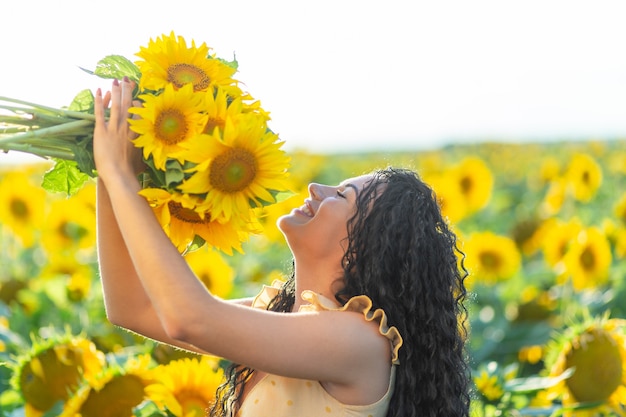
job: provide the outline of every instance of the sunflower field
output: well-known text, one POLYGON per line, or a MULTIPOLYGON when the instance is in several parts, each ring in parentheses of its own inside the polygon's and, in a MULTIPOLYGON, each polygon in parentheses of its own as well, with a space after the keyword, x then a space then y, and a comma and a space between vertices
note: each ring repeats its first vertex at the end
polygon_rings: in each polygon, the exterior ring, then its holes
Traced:
MULTIPOLYGON (((304 151, 291 152, 290 188, 294 193, 277 204, 263 208, 259 220, 265 232, 251 237, 231 256, 205 246, 184 255, 200 280, 215 294, 222 297, 250 296, 288 270, 292 260, 275 222, 279 215, 301 205, 310 182, 333 183, 389 165, 413 168, 436 190, 443 211, 458 234, 468 271, 468 352, 473 379, 472 416, 626 415, 626 159, 626 141, 593 141, 532 144, 486 143, 450 146, 435 150, 390 153, 316 154, 304 151)), ((196 356, 143 338, 111 325, 106 319, 95 250, 95 182, 90 180, 72 196, 44 191, 40 183, 50 163, 0 164, 0 416, 201 416, 221 380, 224 363, 217 358, 196 356)))

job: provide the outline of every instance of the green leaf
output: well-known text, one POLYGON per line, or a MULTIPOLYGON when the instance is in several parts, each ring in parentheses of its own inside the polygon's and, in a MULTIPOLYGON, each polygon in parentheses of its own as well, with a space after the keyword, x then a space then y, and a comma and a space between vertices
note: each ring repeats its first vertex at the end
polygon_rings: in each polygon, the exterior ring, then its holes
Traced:
POLYGON ((184 178, 184 173, 182 165, 178 161, 173 159, 166 160, 165 182, 165 186, 169 188, 170 187, 179 184, 184 178))
POLYGON ((238 61, 236 60, 236 56, 233 52, 233 60, 231 61, 226 60, 221 58, 217 58, 217 60, 223 63, 233 69, 238 70, 238 61))
POLYGON ((70 196, 74 194, 83 187, 84 183, 89 179, 89 176, 79 170, 76 162, 65 160, 56 160, 55 166, 44 174, 42 185, 45 190, 52 192, 61 192, 70 196))
POLYGON ((512 379, 506 382, 504 387, 507 392, 524 393, 537 391, 549 388, 570 377, 573 373, 574 369, 570 368, 558 376, 554 377, 532 377, 512 379))
POLYGON ((106 79, 120 79, 125 76, 138 83, 141 76, 139 69, 136 65, 126 58, 120 55, 109 55, 98 62, 94 72, 81 68, 82 69, 87 72, 106 79))
POLYGON ((91 177, 96 177, 96 169, 93 154, 93 135, 88 135, 77 140, 76 144, 73 148, 74 152, 74 157, 79 171, 91 177))
POLYGON ((88 88, 79 92, 74 98, 68 109, 71 111, 86 112, 92 114, 94 113, 94 97, 92 93, 88 88))

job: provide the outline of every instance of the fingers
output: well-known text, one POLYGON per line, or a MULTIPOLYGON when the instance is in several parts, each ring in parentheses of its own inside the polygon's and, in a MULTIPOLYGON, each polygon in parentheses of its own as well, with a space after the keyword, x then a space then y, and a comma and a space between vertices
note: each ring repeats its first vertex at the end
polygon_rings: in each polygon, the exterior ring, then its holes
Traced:
POLYGON ((104 112, 104 108, 108 106, 108 103, 105 104, 103 100, 101 88, 98 88, 95 95, 94 104, 95 128, 95 129, 99 129, 103 127, 105 122, 104 112))
POLYGON ((112 83, 111 94, 111 102, 109 124, 112 126, 117 127, 119 120, 121 90, 119 82, 117 79, 114 79, 112 83))
POLYGON ((121 103, 120 116, 126 118, 128 117, 128 110, 133 104, 133 100, 132 93, 134 88, 134 84, 128 79, 129 78, 125 76, 121 84, 121 98, 122 102, 121 103))

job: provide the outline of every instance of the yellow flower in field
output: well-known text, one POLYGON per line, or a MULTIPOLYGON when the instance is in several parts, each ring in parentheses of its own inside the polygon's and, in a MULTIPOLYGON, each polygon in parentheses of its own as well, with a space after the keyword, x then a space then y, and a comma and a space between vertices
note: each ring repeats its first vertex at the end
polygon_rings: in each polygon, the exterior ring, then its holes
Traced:
POLYGON ((561 169, 559 161, 553 157, 544 157, 542 160, 539 172, 540 178, 543 183, 548 183, 554 180, 559 176, 561 169))
POLYGON ((520 362, 524 362, 532 364, 538 363, 543 357, 543 350, 542 346, 538 345, 533 345, 531 346, 525 346, 521 348, 518 354, 518 358, 520 362))
MULTIPOLYGON (((130 119, 131 129, 139 135, 133 142, 138 147, 142 147, 144 159, 148 159, 151 154, 156 169, 165 170, 166 162, 169 157, 175 158, 174 153, 183 150, 181 146, 192 138, 202 133, 207 121, 207 116, 203 111, 203 94, 194 93, 190 84, 176 90, 171 86, 166 86, 162 94, 156 96, 147 94, 139 96, 144 102, 142 107, 133 107, 128 111, 140 117, 130 119)), ((179 162, 185 162, 180 157, 179 162)))
POLYGON ((113 417, 132 416, 134 408, 143 402, 145 398, 145 388, 153 382, 152 372, 149 368, 150 364, 150 355, 142 355, 137 358, 132 358, 120 369, 110 368, 95 376, 88 378, 86 383, 66 402, 60 417, 113 417))
POLYGON ((87 249, 94 249, 96 240, 95 229, 95 212, 93 211, 80 200, 71 198, 51 202, 50 210, 46 219, 41 240, 44 247, 51 254, 61 251, 72 250, 76 248, 87 249))
POLYGON ((53 338, 45 342, 36 341, 30 352, 18 361, 18 368, 13 377, 12 383, 19 389, 25 401, 29 415, 36 415, 46 413, 56 402, 67 400, 72 393, 78 389, 83 378, 89 378, 100 372, 104 365, 104 354, 96 349, 92 342, 82 337, 66 337, 53 338))
POLYGON ((191 268, 195 274, 210 292, 216 296, 224 298, 228 296, 232 290, 235 273, 233 269, 217 251, 211 250, 204 246, 204 247, 186 254, 185 258, 191 268))
POLYGON ((592 227, 582 230, 572 242, 567 251, 563 259, 565 270, 565 275, 571 277, 573 285, 576 290, 581 290, 585 288, 591 288, 606 283, 609 271, 612 261, 611 249, 607 237, 597 228, 592 227))
POLYGON ((213 217, 220 221, 228 221, 235 216, 250 216, 250 209, 268 203, 274 203, 275 199, 270 190, 281 191, 286 190, 286 181, 288 174, 289 158, 281 148, 283 142, 279 141, 277 135, 268 130, 262 117, 252 114, 242 114, 235 120, 227 118, 222 139, 217 134, 205 135, 187 143, 188 149, 184 156, 190 161, 199 164, 190 170, 192 176, 179 187, 180 192, 202 194, 207 193, 206 199, 213 217))
POLYGON ((492 285, 498 281, 508 279, 514 275, 519 271, 521 264, 521 255, 514 241, 510 238, 505 236, 497 235, 491 232, 477 232, 470 235, 464 242, 463 249, 466 255, 465 264, 470 274, 477 281, 482 282, 488 285, 492 285))
POLYGON ((527 286, 521 291, 517 308, 517 315, 514 320, 518 322, 525 321, 539 321, 549 319, 558 306, 556 298, 551 292, 543 290, 531 285, 527 286))
POLYGON ((542 247, 544 258, 549 265, 554 267, 561 262, 571 244, 583 228, 579 220, 575 219, 571 219, 570 221, 566 222, 559 220, 552 221, 546 225, 546 230, 543 231, 543 243, 542 247))
POLYGON ((186 358, 174 361, 164 365, 160 365, 154 369, 154 377, 157 382, 148 386, 146 390, 147 397, 154 401, 161 408, 166 408, 177 417, 204 417, 208 408, 215 399, 216 391, 223 379, 223 372, 221 368, 217 368, 213 360, 204 356, 199 360, 195 358, 186 358))
POLYGON ((567 186, 567 182, 564 178, 558 177, 550 182, 548 189, 541 205, 541 208, 545 216, 552 216, 558 213, 561 209, 566 198, 567 186))
POLYGON ((466 202, 462 192, 460 184, 453 175, 448 172, 442 174, 436 175, 435 174, 428 176, 425 180, 433 189, 442 212, 442 215, 452 224, 459 222, 468 215, 468 210, 466 202))
POLYGON ((584 202, 590 201, 593 197, 602 183, 603 174, 601 168, 594 158, 586 154, 581 153, 573 156, 567 169, 566 177, 573 192, 575 199, 584 202))
POLYGON ((211 50, 204 42, 197 48, 194 41, 189 48, 183 37, 177 36, 172 32, 169 36, 163 35, 155 40, 150 40, 147 47, 141 47, 136 56, 144 60, 135 62, 142 74, 140 85, 141 90, 147 89, 157 91, 172 85, 176 88, 181 88, 186 85, 191 85, 194 91, 205 91, 216 85, 223 86, 233 85, 235 81, 231 78, 237 70, 210 54, 211 50))
POLYGON ((224 223, 214 220, 207 210, 204 202, 197 197, 187 194, 171 193, 162 189, 149 188, 140 190, 140 194, 146 198, 167 235, 181 253, 185 252, 198 236, 205 240, 207 244, 220 250, 232 256, 234 249, 242 253, 241 242, 245 241, 250 233, 258 232, 258 229, 254 229, 251 223, 239 223, 235 221, 224 223))
POLYGON ((583 402, 599 402, 603 403, 590 409, 567 412, 563 415, 589 416, 606 415, 613 413, 624 416, 624 407, 626 407, 626 352, 625 321, 620 319, 607 319, 603 318, 581 326, 572 326, 548 346, 551 359, 547 365, 551 376, 559 376, 568 369, 574 368, 573 374, 548 390, 552 398, 560 398, 565 406, 583 402))
POLYGON ((624 192, 615 205, 614 209, 614 213, 617 219, 621 221, 622 225, 626 225, 626 192, 624 192))
POLYGON ((40 278, 48 279, 59 277, 63 277, 67 280, 66 289, 68 298, 72 301, 81 301, 87 297, 91 289, 94 273, 89 265, 80 262, 74 254, 64 254, 56 251, 48 260, 41 272, 40 278))
POLYGON ((455 169, 456 180, 459 184, 461 192, 464 197, 469 213, 475 212, 485 207, 488 203, 491 197, 494 181, 493 174, 482 159, 475 157, 466 157, 455 169))
POLYGON ((476 376, 474 376, 474 383, 478 391, 483 397, 489 401, 496 401, 500 399, 504 394, 504 390, 502 384, 497 375, 490 375, 487 370, 483 370, 476 376))
POLYGON ((40 187, 33 185, 27 174, 19 171, 14 171, 0 177, 0 224, 5 225, 10 228, 13 232, 21 241, 24 247, 30 247, 34 244, 35 232, 43 225, 46 196, 45 191, 40 187))

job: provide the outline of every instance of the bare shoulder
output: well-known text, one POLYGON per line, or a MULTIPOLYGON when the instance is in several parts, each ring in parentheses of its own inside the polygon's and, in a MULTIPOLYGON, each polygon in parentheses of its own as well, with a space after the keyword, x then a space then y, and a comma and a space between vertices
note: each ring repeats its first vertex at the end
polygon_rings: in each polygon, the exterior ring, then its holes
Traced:
POLYGON ((350 311, 334 312, 331 318, 336 323, 340 323, 344 331, 341 337, 349 339, 344 346, 351 346, 351 365, 345 368, 346 376, 345 382, 340 383, 334 382, 321 382, 328 393, 341 402, 346 404, 365 405, 374 403, 382 398, 389 388, 392 350, 390 340, 379 331, 379 322, 365 320, 362 313, 350 311))

